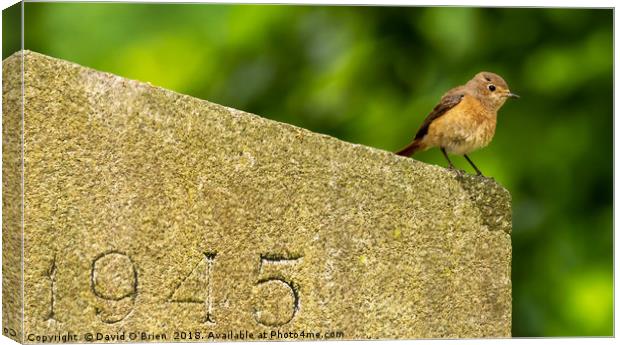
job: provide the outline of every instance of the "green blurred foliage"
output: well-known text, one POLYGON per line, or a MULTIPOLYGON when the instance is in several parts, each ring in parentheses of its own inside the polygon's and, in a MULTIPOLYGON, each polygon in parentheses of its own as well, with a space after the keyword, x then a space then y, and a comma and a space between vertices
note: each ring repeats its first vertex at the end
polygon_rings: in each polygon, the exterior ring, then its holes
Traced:
POLYGON ((15 52, 21 49, 21 20, 22 8, 21 3, 17 3, 1 11, 2 13, 2 55, 3 59, 15 52))
MULTIPOLYGON (((592 9, 550 9, 381 7, 121 4, 117 3, 25 3, 25 48, 205 99, 357 143, 392 151, 405 145, 445 90, 468 81, 478 70, 490 70, 504 76, 513 90, 523 98, 508 102, 500 112, 495 140, 489 147, 470 155, 480 168, 509 189, 513 197, 513 336, 538 336, 613 335, 612 159, 613 141, 612 10, 592 9)), ((438 150, 429 150, 414 157, 429 163, 446 165, 438 150)), ((455 158, 456 165, 469 168, 463 158, 455 158)))

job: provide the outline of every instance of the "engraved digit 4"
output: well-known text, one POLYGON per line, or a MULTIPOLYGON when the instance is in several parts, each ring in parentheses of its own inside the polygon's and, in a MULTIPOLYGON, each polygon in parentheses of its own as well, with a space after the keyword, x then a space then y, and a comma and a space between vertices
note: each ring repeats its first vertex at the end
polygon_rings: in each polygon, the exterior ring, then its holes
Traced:
POLYGON ((204 304, 205 314, 202 322, 211 325, 216 323, 214 318, 212 297, 213 293, 213 284, 212 280, 213 270, 217 253, 213 252, 204 252, 204 260, 199 261, 190 272, 176 287, 168 298, 167 302, 204 304), (197 297, 195 291, 197 287, 201 289, 197 297), (201 288, 206 284, 206 289, 201 288), (204 269, 202 269, 202 263, 204 263, 204 269))

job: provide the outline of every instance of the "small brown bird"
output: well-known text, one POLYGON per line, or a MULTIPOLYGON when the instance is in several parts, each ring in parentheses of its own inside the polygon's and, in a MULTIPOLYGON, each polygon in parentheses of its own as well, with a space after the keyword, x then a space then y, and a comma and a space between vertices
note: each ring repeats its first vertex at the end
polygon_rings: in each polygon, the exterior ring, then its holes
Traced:
POLYGON ((440 102, 426 118, 418 130, 412 143, 396 153, 403 156, 409 156, 418 151, 438 146, 449 163, 449 169, 455 169, 447 153, 463 155, 479 175, 483 175, 467 155, 474 150, 487 146, 494 136, 497 118, 497 112, 505 102, 507 98, 519 98, 517 94, 512 93, 503 78, 496 74, 489 72, 480 72, 464 85, 453 88, 443 95, 440 102))

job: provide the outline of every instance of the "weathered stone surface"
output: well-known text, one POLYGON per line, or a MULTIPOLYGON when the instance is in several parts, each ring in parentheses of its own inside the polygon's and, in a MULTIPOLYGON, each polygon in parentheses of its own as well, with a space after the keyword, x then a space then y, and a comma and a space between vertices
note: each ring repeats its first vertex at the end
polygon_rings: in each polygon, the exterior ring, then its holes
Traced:
POLYGON ((2 194, 2 271, 3 334, 16 339, 21 336, 23 299, 22 250, 23 237, 21 220, 22 208, 22 147, 21 143, 22 103, 22 82, 21 78, 22 60, 22 54, 18 53, 3 62, 3 123, 2 138, 3 142, 2 155, 2 181, 3 185, 2 194))
MULTIPOLYGON (((489 179, 459 176, 449 171, 368 147, 353 144, 239 111, 27 51, 25 65, 23 261, 24 310, 22 331, 13 305, 22 301, 4 299, 4 327, 16 330, 20 341, 41 342, 35 336, 76 335, 75 341, 84 342, 88 333, 142 338, 141 332, 166 335, 165 341, 192 340, 197 330, 205 342, 210 334, 252 333, 256 340, 264 331, 271 340, 271 331, 288 332, 318 332, 341 332, 346 339, 461 337, 510 337, 511 319, 511 221, 509 193, 489 179)), ((17 239, 18 246, 5 246, 4 266, 19 263, 21 240, 20 213, 7 206, 20 191, 18 164, 20 128, 19 57, 15 55, 4 61, 4 157, 4 194, 3 235, 17 239)), ((5 277, 5 286, 18 286, 19 272, 5 277)))

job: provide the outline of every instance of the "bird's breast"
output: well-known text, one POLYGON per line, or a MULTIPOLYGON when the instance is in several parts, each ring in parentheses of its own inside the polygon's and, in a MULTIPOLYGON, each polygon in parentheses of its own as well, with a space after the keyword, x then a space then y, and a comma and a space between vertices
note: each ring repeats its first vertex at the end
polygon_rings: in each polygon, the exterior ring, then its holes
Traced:
POLYGON ((466 154, 480 148, 487 146, 494 136, 496 125, 496 112, 492 111, 488 111, 476 100, 468 97, 464 97, 463 101, 458 105, 436 120, 429 126, 428 139, 429 146, 433 146, 444 147, 448 152, 459 155, 466 154))

